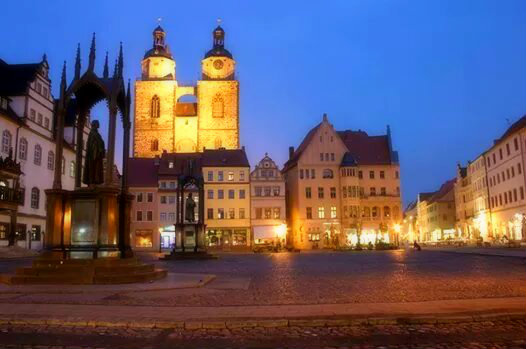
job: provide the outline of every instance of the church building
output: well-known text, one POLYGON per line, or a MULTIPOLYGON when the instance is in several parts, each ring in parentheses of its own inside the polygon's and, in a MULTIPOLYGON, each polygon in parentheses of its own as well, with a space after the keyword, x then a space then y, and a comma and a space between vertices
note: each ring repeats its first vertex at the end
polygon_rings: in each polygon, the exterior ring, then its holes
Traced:
POLYGON ((182 153, 201 152, 205 149, 239 149, 239 83, 235 78, 235 62, 232 55, 225 47, 225 32, 219 25, 213 32, 213 46, 205 55, 201 63, 202 76, 196 85, 186 85, 178 83, 176 73, 176 62, 166 42, 166 33, 159 25, 153 32, 153 47, 146 52, 142 63, 142 78, 135 83, 135 124, 133 151, 134 157, 153 157, 165 151, 169 153, 182 153), (193 102, 184 102, 191 98, 193 102))

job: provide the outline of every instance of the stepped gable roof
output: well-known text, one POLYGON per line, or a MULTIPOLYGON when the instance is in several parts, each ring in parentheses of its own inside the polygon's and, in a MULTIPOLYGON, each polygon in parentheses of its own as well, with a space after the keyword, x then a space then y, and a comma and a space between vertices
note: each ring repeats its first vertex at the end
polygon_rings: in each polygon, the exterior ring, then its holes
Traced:
POLYGON ((250 165, 244 149, 227 149, 222 148, 218 149, 205 149, 203 152, 203 156, 202 167, 250 167, 250 165))
POLYGON ((357 162, 358 164, 367 165, 376 165, 391 164, 391 157, 387 135, 374 136, 370 136, 365 132, 360 130, 358 131, 347 130, 337 132, 341 139, 357 162))
POLYGON ((292 156, 289 160, 285 162, 284 167, 282 171, 285 172, 296 165, 297 161, 300 157, 303 152, 307 147, 316 133, 317 129, 318 130, 322 123, 320 123, 317 125, 309 131, 300 144, 300 145, 294 152, 292 156))
POLYGON ((41 63, 23 64, 8 64, 0 58, 0 95, 9 96, 16 96, 23 95, 26 93, 28 86, 35 78, 40 68, 41 63))
POLYGON ((524 115, 509 127, 503 134, 500 138, 494 141, 494 146, 498 145, 500 143, 506 139, 509 136, 515 132, 521 129, 526 127, 526 115, 524 115))
POLYGON ((128 161, 128 185, 131 187, 158 187, 158 173, 154 158, 130 158, 128 161))

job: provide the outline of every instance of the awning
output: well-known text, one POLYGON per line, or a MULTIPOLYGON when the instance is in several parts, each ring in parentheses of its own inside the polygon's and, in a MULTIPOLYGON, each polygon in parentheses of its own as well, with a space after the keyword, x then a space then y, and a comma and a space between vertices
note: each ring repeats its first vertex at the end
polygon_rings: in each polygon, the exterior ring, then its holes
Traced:
POLYGON ((255 226, 253 227, 254 233, 254 239, 272 239, 276 237, 276 233, 275 230, 276 226, 255 226))

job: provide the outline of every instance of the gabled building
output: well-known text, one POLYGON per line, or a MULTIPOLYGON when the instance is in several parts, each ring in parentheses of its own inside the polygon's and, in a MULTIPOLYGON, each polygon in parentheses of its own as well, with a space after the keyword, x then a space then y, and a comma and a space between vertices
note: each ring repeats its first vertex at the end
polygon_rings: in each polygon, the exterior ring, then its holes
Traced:
POLYGON ((345 246, 374 243, 378 241, 397 242, 397 234, 401 217, 400 174, 397 152, 393 150, 389 127, 386 135, 372 136, 363 131, 336 131, 324 114, 322 122, 309 131, 297 149, 289 148, 289 158, 282 171, 285 177, 287 189, 287 217, 289 228, 288 245, 304 249, 345 246))
POLYGON ((274 161, 266 153, 263 159, 256 166, 250 175, 251 201, 251 224, 252 232, 255 244, 272 244, 284 246, 287 231, 286 222, 285 181, 283 175, 274 161))

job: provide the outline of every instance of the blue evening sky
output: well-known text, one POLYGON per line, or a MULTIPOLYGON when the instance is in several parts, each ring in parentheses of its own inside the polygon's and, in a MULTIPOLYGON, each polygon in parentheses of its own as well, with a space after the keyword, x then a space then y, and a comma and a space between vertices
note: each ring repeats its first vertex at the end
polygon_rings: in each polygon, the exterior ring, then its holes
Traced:
MULTIPOLYGON (((151 33, 160 17, 177 64, 177 79, 186 83, 198 80, 202 56, 211 46, 211 33, 218 17, 222 18, 226 35, 226 46, 237 60, 237 75, 241 85, 240 100, 241 143, 246 147, 252 166, 267 152, 281 165, 287 159, 289 145, 297 147, 308 130, 320 121, 325 111, 336 129, 362 129, 373 135, 385 133, 386 125, 391 125, 394 145, 400 154, 403 199, 405 204, 419 192, 435 190, 444 181, 454 176, 456 163, 472 159, 489 146, 512 122, 526 113, 526 0, 412 0, 282 1, 49 1, 5 0, 0 15, 0 57, 10 63, 38 62, 44 52, 48 54, 54 93, 57 97, 62 61, 68 61, 68 77, 72 78, 76 45, 80 41, 85 69, 92 31, 97 33, 97 69, 101 73, 104 54, 109 49, 111 63, 117 55, 119 41, 123 41, 125 58, 125 77, 134 80, 140 77, 140 61, 145 51, 151 47, 151 33)), ((105 109, 100 104, 92 113, 104 122, 105 109)))

